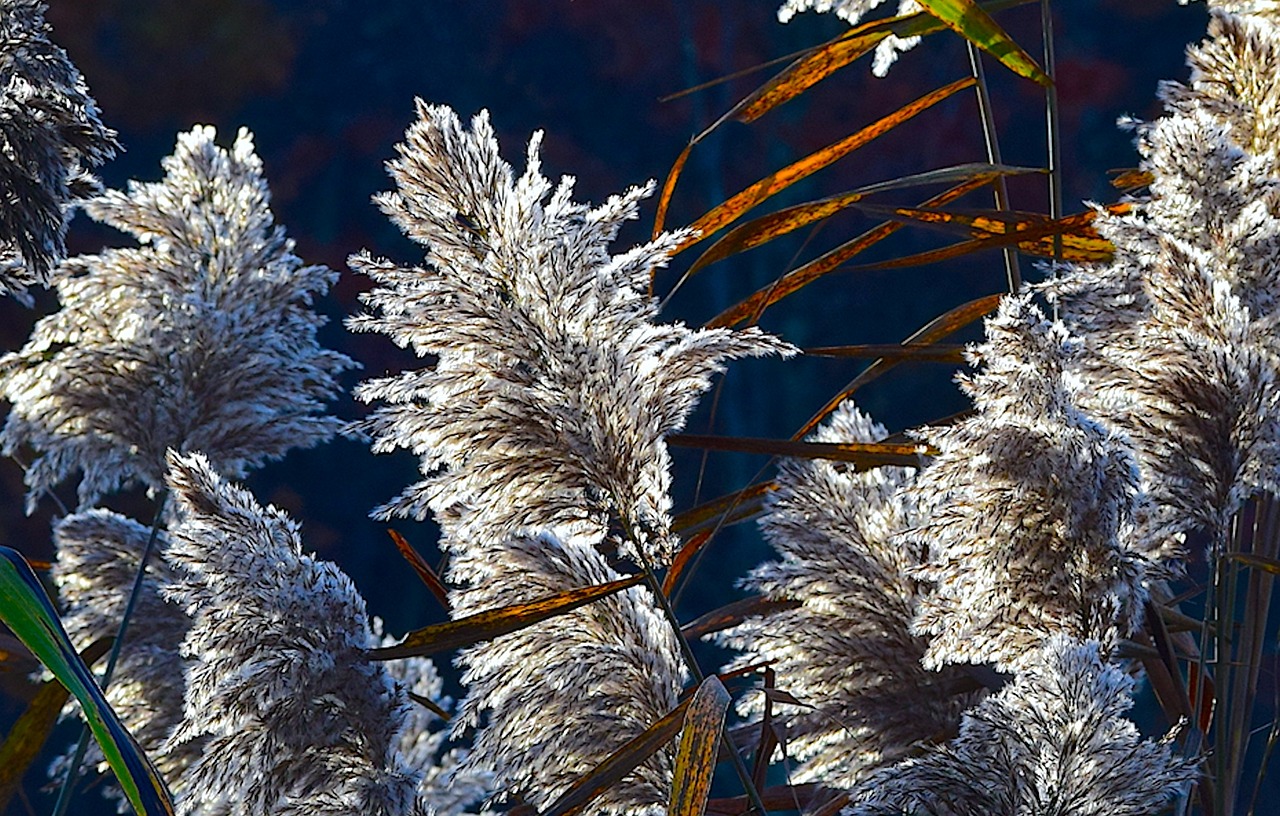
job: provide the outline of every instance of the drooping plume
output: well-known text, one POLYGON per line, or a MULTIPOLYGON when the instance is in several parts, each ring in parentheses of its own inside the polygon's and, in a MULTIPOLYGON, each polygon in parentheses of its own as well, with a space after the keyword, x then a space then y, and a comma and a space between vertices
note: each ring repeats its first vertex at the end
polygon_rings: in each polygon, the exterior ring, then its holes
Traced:
POLYGON ((870 776, 854 795, 854 804, 843 812, 849 816, 987 816, 991 814, 1034 814, 1038 816, 1156 816, 1184 785, 1197 777, 1196 763, 1178 757, 1169 738, 1156 742, 1146 741, 1123 715, 1131 706, 1133 679, 1101 658, 1099 643, 1054 636, 1030 662, 1028 671, 965 714, 957 739, 870 776))
POLYGON ((1005 298, 997 315, 986 322, 987 340, 973 354, 983 365, 979 374, 959 381, 975 405, 975 413, 949 427, 928 429, 925 436, 940 453, 919 475, 912 489, 920 520, 902 539, 926 548, 925 563, 913 574, 930 585, 921 598, 913 630, 931 638, 923 663, 932 668, 948 663, 991 663, 1001 670, 1016 671, 1034 658, 1042 642, 1058 634, 1110 643, 1130 633, 1142 617, 1144 560, 1125 544, 1124 532, 1133 514, 1138 474, 1125 442, 1082 413, 1075 403, 1075 390, 1064 370, 1077 351, 1060 324, 1050 324, 1026 296, 1005 298))
MULTIPOLYGON (((743 651, 732 667, 770 662, 777 685, 807 706, 775 705, 773 715, 792 757, 804 761, 791 776, 793 782, 815 782, 848 790, 869 772, 913 753, 925 744, 955 733, 961 712, 979 699, 976 685, 958 666, 932 672, 920 665, 927 642, 909 632, 920 587, 907 573, 920 565, 918 548, 905 547, 897 536, 917 519, 904 488, 914 480, 914 470, 886 467, 858 473, 850 464, 820 460, 784 461, 760 525, 782 560, 759 565, 744 584, 770 600, 798 602, 798 606, 750 619, 720 636, 721 642, 743 651)), ((811 441, 846 443, 881 441, 887 432, 847 401, 814 436, 811 441)), ((759 695, 746 698, 747 712, 757 716, 763 707, 759 695)))
POLYGON ((466 131, 452 110, 419 103, 419 116, 389 169, 398 189, 377 198, 384 212, 427 252, 425 267, 408 268, 360 254, 351 265, 380 284, 365 300, 378 313, 351 319, 352 329, 381 332, 421 355, 437 355, 435 367, 363 383, 356 393, 364 402, 384 401, 368 423, 378 451, 407 448, 420 456, 423 479, 377 512, 379 517, 466 513, 452 532, 462 538, 499 539, 526 530, 622 527, 622 548, 658 567, 670 558, 669 458, 662 436, 678 429, 727 358, 780 352, 788 347, 757 331, 695 330, 680 324, 655 323, 657 304, 647 293, 652 268, 663 265, 681 236, 670 233, 615 257, 606 248, 652 187, 635 188, 595 208, 571 201, 572 178, 555 186, 540 174, 537 135, 529 144, 527 170, 517 179, 501 156, 486 114, 480 114, 466 131))
POLYGON ((1274 78, 1280 69, 1280 32, 1273 18, 1213 13, 1208 40, 1187 52, 1193 75, 1188 85, 1170 83, 1161 88, 1167 115, 1139 129, 1143 169, 1152 175, 1149 197, 1135 202, 1132 214, 1099 219, 1100 230, 1117 248, 1110 264, 1076 268, 1047 289, 1061 304, 1064 320, 1087 344, 1078 369, 1090 386, 1081 393, 1086 408, 1131 436, 1152 507, 1141 528, 1142 546, 1165 557, 1177 557, 1188 534, 1203 534, 1215 548, 1224 541, 1230 519, 1251 496, 1280 489, 1280 399, 1276 321, 1280 314, 1280 184, 1280 94, 1274 78))
MULTIPOLYGON (((554 187, 539 171, 536 136, 529 146, 527 170, 518 178, 500 156, 487 116, 481 113, 466 130, 452 110, 419 104, 419 115, 390 170, 398 189, 378 199, 386 214, 427 251, 424 267, 407 268, 361 255, 351 262, 381 285, 366 300, 379 314, 353 319, 352 328, 376 331, 437 360, 434 367, 364 384, 356 394, 366 401, 384 401, 367 425, 379 451, 405 447, 420 456, 423 479, 376 513, 421 518, 431 511, 443 528, 454 617, 534 600, 623 577, 609 559, 619 554, 659 567, 671 558, 669 457, 662 437, 678 429, 727 358, 784 351, 789 347, 755 330, 735 332, 656 323, 657 304, 647 293, 652 268, 663 264, 681 236, 669 234, 614 257, 607 247, 650 188, 634 189, 595 208, 573 202, 569 178, 554 187)), ((468 689, 457 729, 475 729, 474 747, 463 769, 493 775, 496 789, 540 808, 675 706, 686 675, 675 637, 646 589, 636 587, 465 652, 460 659, 468 689)), ((591 814, 657 813, 666 808, 673 758, 665 749, 589 806, 591 814)))
POLYGON ((170 484, 179 512, 165 557, 182 578, 168 593, 193 620, 181 652, 190 661, 182 725, 170 737, 169 750, 203 740, 203 749, 186 771, 186 791, 177 804, 183 816, 278 816, 282 814, 406 814, 414 812, 421 771, 411 768, 400 750, 400 732, 410 719, 407 692, 381 664, 370 661, 365 650, 380 645, 370 626, 363 600, 348 577, 334 565, 304 554, 297 525, 280 510, 261 507, 248 492, 222 480, 202 455, 171 456, 170 484))
POLYGON ((0 0, 0 202, 0 294, 10 292, 22 297, 30 284, 44 284, 65 254, 64 238, 71 200, 96 192, 99 182, 86 172, 86 166, 97 166, 113 156, 118 146, 114 132, 103 125, 82 76, 62 49, 48 40, 50 28, 44 19, 45 3, 34 0, 0 0))
POLYGON ((214 129, 201 127, 180 136, 175 153, 163 161, 167 177, 158 183, 131 183, 127 193, 111 191, 90 200, 85 208, 93 218, 133 235, 141 245, 68 260, 56 283, 63 309, 40 321, 25 348, 0 360, 0 392, 13 406, 0 439, 7 454, 30 448, 36 454, 27 475, 29 509, 43 492, 79 470, 81 506, 92 504, 102 495, 138 482, 155 489, 163 486, 166 449, 203 451, 219 469, 237 477, 263 462, 330 438, 339 420, 317 415, 338 390, 336 374, 353 365, 349 358, 318 346, 315 331, 324 321, 310 306, 332 283, 336 274, 322 266, 304 266, 268 207, 269 193, 249 133, 242 130, 230 152, 214 144, 214 129))

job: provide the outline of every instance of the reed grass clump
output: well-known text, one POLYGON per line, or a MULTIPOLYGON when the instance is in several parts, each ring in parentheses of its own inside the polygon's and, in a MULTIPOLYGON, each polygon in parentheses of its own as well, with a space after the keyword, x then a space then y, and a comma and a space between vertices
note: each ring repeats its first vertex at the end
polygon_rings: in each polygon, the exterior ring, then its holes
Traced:
POLYGON ((613 244, 657 184, 644 184, 590 206, 542 174, 536 133, 519 169, 504 158, 487 112, 466 123, 450 108, 420 101, 376 204, 423 252, 408 264, 360 251, 349 266, 374 283, 347 328, 384 335, 422 360, 419 367, 364 380, 353 392, 372 412, 351 423, 327 413, 353 360, 320 344, 315 306, 338 274, 302 261, 270 210, 267 184, 247 130, 223 148, 209 126, 181 134, 162 181, 76 196, 85 166, 106 160, 115 144, 75 68, 47 40, 39 3, 0 0, 0 69, 7 71, 0 116, 0 291, 48 283, 62 304, 0 361, 4 452, 32 458, 25 477, 29 510, 78 477, 79 506, 55 525, 57 611, 19 553, 0 550, 0 617, 54 675, 0 746, 0 808, 37 756, 60 708, 93 728, 52 767, 64 813, 83 774, 108 774, 121 810, 189 816, 317 814, 696 816, 799 812, 809 816, 1132 816, 1257 814, 1280 720, 1261 692, 1277 648, 1271 583, 1280 570, 1280 357, 1275 320, 1280 298, 1279 14, 1271 2, 1214 2, 1206 40, 1189 48, 1190 80, 1162 85, 1163 116, 1134 127, 1139 155, 1119 201, 1063 215, 1056 152, 1049 149, 1047 213, 1011 209, 1005 179, 1039 170, 1001 164, 983 63, 1044 87, 1052 132, 1056 108, 1052 49, 1036 61, 991 16, 1009 5, 903 0, 896 16, 871 20, 880 2, 788 0, 778 15, 834 11, 851 25, 847 35, 807 51, 723 117, 752 122, 873 50, 875 74, 932 36, 965 36, 972 74, 763 179, 680 229, 663 229, 691 144, 662 184, 653 239, 626 250, 613 244), (870 366, 786 441, 684 434, 697 405, 732 361, 799 351, 756 325, 762 313, 906 226, 921 222, 965 233, 958 244, 889 262, 900 267, 946 257, 1003 267, 1009 291, 955 306, 899 345, 818 350, 870 358, 870 366), (421 475, 370 517, 436 522, 444 567, 436 570, 396 533, 398 546, 450 620, 389 638, 349 576, 308 549, 299 523, 234 481, 294 448, 322 444, 341 430, 381 453, 408 451, 421 475), (988 155, 746 219, 750 209, 948 97, 976 92, 988 155), (654 273, 712 238, 685 276, 852 208, 891 220, 793 269, 700 327, 665 319, 654 273), (955 377, 971 408, 894 435, 857 406, 856 390, 904 361, 920 358, 966 366, 955 377), (746 597, 692 621, 681 619, 678 594, 715 578, 695 565, 725 525, 753 518, 775 555, 740 580, 746 597), (777 473, 695 508, 674 506, 672 445, 770 454, 777 473), (134 237, 137 246, 63 259, 63 234, 69 206, 134 237), (155 504, 150 525, 103 507, 105 497, 141 487, 155 504), (915 208, 878 203, 880 193, 951 184, 915 208), (716 672, 695 647, 702 638, 737 652, 716 672), (1143 731, 1128 715, 1145 686, 1156 724, 1143 731), (962 349, 946 339, 981 320, 983 339, 962 349), (457 699, 435 661, 453 660, 457 699), (1017 255, 1040 260, 1027 285, 1017 255))

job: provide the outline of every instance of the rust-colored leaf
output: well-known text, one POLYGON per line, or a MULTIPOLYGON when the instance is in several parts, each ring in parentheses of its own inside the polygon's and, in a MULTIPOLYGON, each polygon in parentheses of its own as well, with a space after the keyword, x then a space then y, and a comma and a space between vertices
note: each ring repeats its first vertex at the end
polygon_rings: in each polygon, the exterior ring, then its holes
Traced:
MULTIPOLYGON (((1114 245, 1099 236, 1092 223, 1097 213, 1092 210, 1055 220, 1037 214, 993 211, 946 211, 929 208, 885 208, 872 205, 857 205, 872 212, 886 212, 909 222, 977 236, 971 240, 882 262, 846 267, 845 272, 897 269, 939 262, 991 249, 1015 245, 1029 254, 1077 262, 1108 261, 1114 254, 1114 245)), ((1108 207, 1114 212, 1126 212, 1131 205, 1123 203, 1108 207)))
POLYGON ((929 456, 935 453, 917 444, 855 443, 830 443, 685 434, 675 434, 667 437, 668 443, 676 446, 695 447, 710 450, 741 452, 809 459, 825 459, 852 463, 859 471, 887 465, 919 467, 923 456, 929 456))
POLYGON ((1228 558, 1254 568, 1260 569, 1268 573, 1275 575, 1280 575, 1280 560, 1252 553, 1240 552, 1234 552, 1227 555, 1228 558))
POLYGON ((403 558, 407 561, 440 604, 445 611, 449 611, 451 607, 446 589, 443 583, 434 571, 401 534, 394 530, 388 529, 388 533, 403 558))
MULTIPOLYGON (((778 106, 792 99, 875 48, 879 42, 892 34, 901 37, 926 36, 948 28, 944 22, 926 13, 916 13, 883 20, 872 21, 853 27, 838 38, 812 50, 794 62, 736 105, 722 119, 734 118, 743 122, 751 122, 778 106)), ((1027 3, 1032 0, 996 0, 982 5, 990 12, 1027 3)))
POLYGON ((1112 186, 1122 191, 1129 192, 1149 186, 1155 178, 1150 171, 1143 170, 1136 168, 1127 168, 1125 169, 1108 171, 1114 175, 1110 182, 1112 186))
POLYGON ((657 204, 657 210, 652 237, 657 238, 663 231, 672 196, 679 177, 695 143, 691 141, 680 153, 664 181, 657 204))
POLYGON ((644 576, 638 575, 604 584, 565 591, 534 601, 479 613, 410 632, 400 644, 371 650, 367 653, 372 659, 385 660, 438 653, 493 639, 578 608, 608 595, 637 585, 644 580, 644 576))
POLYGON ((427 697, 412 692, 408 692, 409 698, 415 702, 431 711, 446 722, 451 721, 452 716, 449 712, 434 701, 427 697))
MULTIPOLYGON (((26 772, 39 755, 58 719, 60 713, 71 694, 58 680, 51 680, 42 684, 27 708, 12 725, 0 748, 0 813, 7 812, 10 801, 19 788, 26 772)), ((90 665, 106 655, 114 641, 110 636, 96 641, 79 654, 86 665, 90 665)))
POLYGON ((667 816, 702 816, 705 810, 713 776, 726 713, 731 698, 719 679, 713 675, 705 679, 694 694, 686 711, 675 763, 672 791, 667 816))
POLYGON ((709 634, 732 627, 753 616, 761 616, 798 607, 800 603, 796 601, 770 599, 763 596, 753 596, 726 605, 711 611, 681 627, 682 634, 689 640, 697 640, 709 634))
POLYGON ((599 795, 623 779, 672 740, 681 729, 691 700, 684 700, 672 711, 614 752, 588 774, 578 780, 544 811, 538 816, 574 816, 599 795))
POLYGON ((682 533, 694 532, 720 524, 729 524, 749 518, 757 514, 762 510, 764 497, 778 487, 771 481, 757 484, 718 498, 678 514, 673 521, 673 529, 682 533))
POLYGON ((925 9, 968 40, 994 56, 1003 64, 1015 73, 1047 87, 1053 84, 1051 79, 1027 53, 1011 39, 1008 35, 975 0, 918 0, 925 9))
POLYGON ((691 560, 711 538, 711 530, 704 530, 690 537, 677 553, 662 582, 662 591, 665 596, 670 596, 680 575, 691 560))
POLYGON ((810 348, 802 349, 805 356, 863 358, 880 358, 888 360, 919 361, 950 363, 964 363, 965 346, 960 344, 865 344, 859 345, 810 348))
MULTIPOLYGON (((759 290, 750 297, 731 307, 707 323, 707 327, 733 327, 745 321, 754 321, 768 307, 839 267, 851 258, 892 235, 905 225, 900 221, 890 221, 878 226, 790 272, 771 284, 759 290)), ((925 201, 921 207, 940 207, 988 184, 990 180, 969 180, 925 201)))
MULTIPOLYGON (((934 319, 905 340, 904 344, 937 342, 992 312, 998 306, 1003 294, 993 294, 963 304, 934 319)), ((899 364, 900 360, 879 359, 871 364, 843 389, 834 396, 791 437, 797 441, 807 435, 846 399, 859 389, 899 364)))
POLYGON ((828 217, 860 201, 868 195, 893 190, 933 184, 973 181, 985 183, 1004 176, 1041 172, 1039 168, 1003 166, 986 163, 971 163, 911 175, 871 185, 830 197, 785 208, 736 227, 721 238, 699 257, 686 273, 685 278, 691 276, 712 263, 759 246, 828 217))
POLYGON ((846 155, 958 92, 973 86, 976 82, 971 76, 944 86, 925 95, 872 124, 756 182, 705 214, 690 226, 697 234, 686 239, 678 249, 684 249, 706 238, 750 209, 782 190, 835 162, 846 155))
MULTIPOLYGON (((934 206, 908 207, 889 207, 871 204, 857 204, 858 208, 867 212, 977 238, 1014 235, 1023 240, 1054 234, 1098 236, 1092 225, 1098 214, 1098 210, 1090 209, 1063 217, 1056 220, 1038 213, 1003 210, 964 210, 944 209, 934 206)), ((1108 205, 1103 209, 1113 214, 1124 214, 1132 210, 1131 202, 1119 202, 1108 205)))

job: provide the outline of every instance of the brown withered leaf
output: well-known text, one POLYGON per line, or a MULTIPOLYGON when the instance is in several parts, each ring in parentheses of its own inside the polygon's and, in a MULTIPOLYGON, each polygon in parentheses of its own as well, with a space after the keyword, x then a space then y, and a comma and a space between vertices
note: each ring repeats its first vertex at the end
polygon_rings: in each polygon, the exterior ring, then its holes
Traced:
POLYGON ((726 714, 731 697, 718 678, 714 674, 703 681, 693 696, 686 711, 675 763, 672 792, 668 810, 668 816, 702 816, 708 799, 726 714))
POLYGON ((474 614, 460 619, 430 626, 410 632, 400 644, 369 650, 368 655, 374 660, 387 660, 413 656, 423 656, 467 646, 492 639, 575 609, 613 593, 635 586, 644 581, 644 576, 638 575, 604 584, 565 591, 530 602, 474 614))

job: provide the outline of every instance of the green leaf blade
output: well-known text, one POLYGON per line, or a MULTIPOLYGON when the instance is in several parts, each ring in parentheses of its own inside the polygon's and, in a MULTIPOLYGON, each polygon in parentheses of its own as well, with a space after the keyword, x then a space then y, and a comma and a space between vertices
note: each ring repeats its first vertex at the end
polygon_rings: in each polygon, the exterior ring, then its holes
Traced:
POLYGON ((121 787, 137 813, 146 816, 172 816, 175 812, 172 800, 161 777, 116 715, 88 667, 76 652, 58 617, 56 610, 25 559, 11 548, 0 546, 0 618, 27 647, 79 701, 88 725, 114 772, 121 787))

